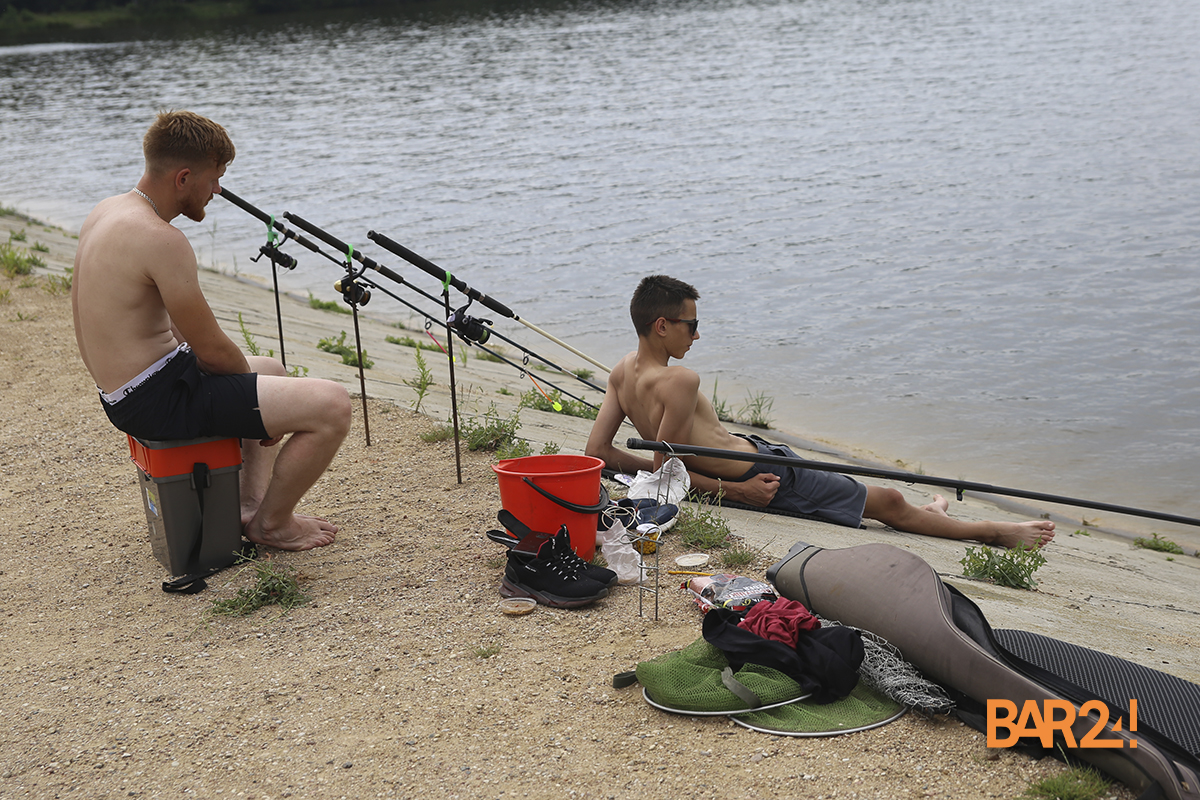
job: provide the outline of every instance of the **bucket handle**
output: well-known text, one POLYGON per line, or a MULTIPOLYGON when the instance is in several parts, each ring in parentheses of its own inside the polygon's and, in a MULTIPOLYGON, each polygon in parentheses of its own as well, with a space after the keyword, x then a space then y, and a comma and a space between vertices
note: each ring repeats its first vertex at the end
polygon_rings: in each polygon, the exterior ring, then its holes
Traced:
POLYGON ((521 479, 532 488, 551 501, 569 510, 585 514, 599 513, 608 507, 611 502, 607 489, 601 482, 600 489, 600 498, 596 505, 585 506, 565 500, 556 496, 534 483, 530 477, 526 476, 521 479))

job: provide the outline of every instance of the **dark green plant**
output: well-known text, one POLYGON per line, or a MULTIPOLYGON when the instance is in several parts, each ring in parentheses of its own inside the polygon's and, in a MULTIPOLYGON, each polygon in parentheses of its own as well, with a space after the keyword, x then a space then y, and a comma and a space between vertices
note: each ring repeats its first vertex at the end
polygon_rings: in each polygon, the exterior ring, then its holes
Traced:
POLYGON ((769 415, 775 401, 764 393, 760 392, 756 394, 748 394, 747 403, 739 410, 739 421, 750 426, 760 428, 770 428, 772 420, 769 415))
POLYGON ((1161 537, 1156 533, 1152 533, 1152 538, 1138 537, 1133 540, 1136 547, 1169 553, 1182 555, 1184 552, 1181 546, 1171 540, 1161 537))
POLYGON ((309 306, 314 309, 330 311, 345 314, 352 314, 351 310, 334 301, 324 301, 317 298, 309 291, 309 306))
POLYGON ((719 379, 714 379, 714 386, 712 398, 712 406, 719 420, 726 422, 736 422, 726 400, 718 399, 717 390, 719 379))
POLYGON ((553 390, 547 395, 536 389, 531 389, 521 395, 518 407, 563 414, 565 415, 594 420, 598 414, 596 409, 584 403, 570 399, 564 400, 559 390, 553 390))
POLYGON ((732 532, 727 522, 721 515, 717 507, 703 504, 695 508, 681 508, 678 514, 676 525, 672 529, 679 537, 680 541, 689 548, 704 549, 716 549, 728 546, 732 532))
POLYGON ((415 412, 420 413, 421 404, 429 389, 434 383, 431 371, 424 360, 420 347, 415 350, 415 357, 418 373, 414 378, 404 379, 404 383, 415 390, 417 395, 413 408, 415 412))
MULTIPOLYGON (((331 338, 321 338, 318 343, 318 349, 341 356, 343 364, 351 366, 359 366, 357 351, 345 344, 347 334, 344 329, 336 341, 331 338)), ((362 354, 363 361, 362 365, 364 369, 370 369, 375 363, 367 357, 367 351, 363 349, 362 354)))
POLYGON ((461 435, 471 451, 486 450, 495 451, 504 446, 510 446, 517 439, 516 432, 519 428, 519 411, 507 419, 501 418, 493 402, 481 417, 467 419, 461 423, 461 435))
POLYGON ((254 579, 253 585, 239 590, 234 597, 214 601, 212 611, 214 615, 246 616, 268 605, 279 605, 286 612, 308 602, 311 598, 300 589, 298 574, 294 567, 282 564, 273 559, 266 558, 257 561, 241 560, 247 563, 234 577, 248 571, 252 572, 254 579))
POLYGON ((1024 796, 1033 800, 1095 800, 1103 795, 1109 789, 1110 783, 1097 771, 1089 767, 1072 767, 1066 771, 1038 781, 1030 785, 1024 796))
POLYGON ((1023 542, 1016 547, 997 551, 985 545, 978 547, 967 547, 965 557, 960 561, 966 577, 990 580, 997 585, 1020 589, 1033 590, 1037 584, 1033 577, 1034 572, 1046 562, 1038 548, 1027 547, 1023 542))
POLYGON ((14 278, 18 276, 32 274, 34 267, 45 267, 45 262, 40 258, 31 254, 26 250, 14 247, 10 242, 0 243, 0 269, 8 278, 14 278))

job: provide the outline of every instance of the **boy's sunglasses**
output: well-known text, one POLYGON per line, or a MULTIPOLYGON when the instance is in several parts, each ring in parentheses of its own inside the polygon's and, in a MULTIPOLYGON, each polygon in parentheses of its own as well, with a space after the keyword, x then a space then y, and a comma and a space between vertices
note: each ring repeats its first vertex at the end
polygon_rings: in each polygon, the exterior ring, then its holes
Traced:
POLYGON ((683 323, 688 324, 689 334, 694 336, 696 334, 698 327, 698 319, 692 319, 664 318, 666 321, 674 323, 683 323))

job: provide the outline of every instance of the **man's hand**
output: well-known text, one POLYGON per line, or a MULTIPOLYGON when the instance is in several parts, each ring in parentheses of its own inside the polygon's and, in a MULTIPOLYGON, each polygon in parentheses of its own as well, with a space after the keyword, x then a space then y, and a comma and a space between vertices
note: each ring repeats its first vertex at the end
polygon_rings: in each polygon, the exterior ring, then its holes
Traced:
POLYGON ((744 482, 722 482, 723 489, 730 500, 755 506, 764 507, 768 505, 775 495, 779 487, 780 481, 779 477, 770 473, 761 473, 744 482))

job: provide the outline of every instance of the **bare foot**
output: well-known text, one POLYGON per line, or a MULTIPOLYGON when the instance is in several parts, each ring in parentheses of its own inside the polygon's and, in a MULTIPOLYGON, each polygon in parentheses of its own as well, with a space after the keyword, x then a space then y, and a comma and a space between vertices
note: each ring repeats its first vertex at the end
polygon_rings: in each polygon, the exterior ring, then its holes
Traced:
POLYGON ((922 507, 923 510, 948 516, 948 502, 941 494, 935 494, 934 501, 922 507))
POLYGON ((1050 541, 1054 536, 1055 523, 1047 520, 1034 520, 1021 523, 996 523, 997 531, 993 543, 1002 547, 1011 548, 1015 547, 1019 544, 1024 544, 1029 548, 1040 548, 1050 541))
POLYGON ((339 529, 336 525, 318 517, 294 514, 289 524, 279 529, 266 529, 253 520, 245 528, 245 536, 254 543, 286 550, 305 550, 332 544, 339 529))

